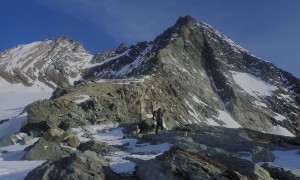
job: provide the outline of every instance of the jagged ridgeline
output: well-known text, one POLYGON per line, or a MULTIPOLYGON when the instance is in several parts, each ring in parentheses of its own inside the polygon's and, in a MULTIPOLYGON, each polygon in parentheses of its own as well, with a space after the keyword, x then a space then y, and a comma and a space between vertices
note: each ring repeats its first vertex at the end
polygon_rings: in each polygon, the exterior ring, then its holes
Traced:
POLYGON ((179 18, 175 24, 150 42, 141 42, 129 47, 122 44, 116 49, 107 51, 92 55, 84 50, 80 43, 75 42, 64 36, 57 39, 21 46, 8 50, 1 54, 0 69, 0 74, 2 78, 14 83, 19 82, 27 86, 33 86, 37 82, 41 82, 52 88, 59 87, 54 91, 52 99, 35 102, 27 107, 28 117, 27 123, 22 128, 23 132, 39 133, 44 132, 51 128, 59 127, 65 129, 85 124, 93 124, 106 121, 131 122, 139 122, 151 117, 153 110, 159 107, 166 108, 165 121, 167 128, 171 129, 180 125, 196 123, 202 125, 224 126, 230 128, 245 127, 266 132, 281 131, 286 130, 295 135, 299 134, 299 105, 300 81, 291 74, 280 69, 271 63, 258 58, 229 39, 207 24, 199 22, 188 16, 179 18), (16 62, 18 68, 9 62, 16 62), (10 61, 14 56, 16 61, 10 61), (84 101, 78 101, 81 97, 84 101))
MULTIPOLYGON (((20 162, 32 162, 40 160, 29 174, 23 170, 19 175, 31 180, 36 179, 141 179, 149 180, 162 179, 299 179, 299 173, 291 168, 299 168, 298 158, 300 141, 300 136, 290 137, 300 134, 299 129, 300 81, 291 74, 280 69, 268 62, 256 57, 205 23, 198 22, 189 16, 179 18, 175 24, 150 42, 141 42, 129 47, 122 43, 119 47, 93 55, 85 50, 81 44, 65 36, 54 39, 18 46, 7 50, 0 54, 0 76, 1 92, 15 90, 32 92, 53 91, 51 99, 37 101, 25 107, 28 116, 22 115, 24 122, 19 133, 0 138, 0 146, 17 145, 19 151, 0 149, 4 161, 15 160, 25 160, 20 162), (168 130, 156 135, 151 113, 159 107, 165 108, 164 122, 168 130), (274 162, 261 164, 255 162, 274 162)), ((19 117, 1 121, 1 127, 7 123, 18 121, 19 117)), ((9 174, 14 170, 8 169, 9 174)))

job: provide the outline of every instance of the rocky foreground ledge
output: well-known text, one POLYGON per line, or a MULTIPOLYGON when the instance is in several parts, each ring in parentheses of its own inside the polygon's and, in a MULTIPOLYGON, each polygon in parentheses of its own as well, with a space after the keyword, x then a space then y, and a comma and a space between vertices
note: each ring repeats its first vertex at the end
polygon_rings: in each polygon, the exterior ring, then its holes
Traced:
POLYGON ((140 132, 132 131, 141 124, 130 123, 117 126, 108 126, 100 131, 93 127, 77 129, 73 129, 73 140, 70 140, 70 132, 56 129, 51 129, 41 137, 39 141, 32 146, 26 149, 23 159, 44 159, 48 161, 35 169, 28 174, 25 179, 58 179, 62 178, 73 179, 193 179, 300 179, 300 174, 298 170, 276 166, 277 157, 276 152, 295 152, 295 157, 300 156, 300 137, 288 137, 270 134, 267 134, 244 128, 232 129, 221 127, 200 126, 195 124, 182 126, 173 130, 166 130, 156 135, 150 125, 146 127, 144 122, 143 127, 140 132), (116 162, 116 158, 120 158, 123 155, 122 161, 116 162), (126 171, 130 166, 132 170, 126 171), (110 156, 115 153, 114 157, 110 156))

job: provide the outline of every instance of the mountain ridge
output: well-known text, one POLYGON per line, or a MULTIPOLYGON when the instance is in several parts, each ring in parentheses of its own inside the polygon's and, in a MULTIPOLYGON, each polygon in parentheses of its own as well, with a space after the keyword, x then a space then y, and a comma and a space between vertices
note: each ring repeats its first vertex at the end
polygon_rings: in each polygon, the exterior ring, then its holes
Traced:
MULTIPOLYGON (((34 166, 27 167, 29 172, 22 172, 21 176, 27 179, 58 179, 63 177, 73 179, 196 179, 296 179, 300 177, 299 171, 300 123, 299 80, 271 63, 256 57, 208 25, 198 22, 189 16, 179 17, 176 23, 150 42, 141 42, 127 48, 122 42, 118 48, 91 55, 77 42, 72 42, 66 37, 62 37, 46 46, 46 51, 41 50, 42 58, 31 58, 39 48, 32 48, 19 58, 12 59, 20 66, 19 72, 25 72, 27 65, 38 63, 36 69, 32 68, 40 76, 48 76, 47 70, 53 70, 56 76, 50 76, 45 83, 53 81, 53 90, 51 98, 36 101, 26 106, 24 114, 14 118, 1 120, 0 128, 5 130, 0 140, 0 146, 8 146, 12 144, 18 146, 18 152, 13 152, 11 147, 3 147, 0 154, 4 164, 12 159, 21 164, 36 161, 34 166), (153 112, 159 108, 166 109, 163 119, 164 128, 156 135, 153 112), (23 58, 28 61, 17 62, 23 58), (284 155, 284 164, 280 159, 284 155), (273 162, 263 164, 258 162, 273 162)), ((12 176, 10 169, 5 169, 9 174, 0 177, 11 177, 22 169, 18 169, 12 176)))
MULTIPOLYGON (((71 84, 76 80, 87 81, 101 79, 121 79, 149 76, 153 87, 146 87, 145 92, 147 96, 154 98, 153 103, 150 98, 146 100, 142 97, 142 101, 136 111, 141 118, 151 115, 145 108, 160 106, 168 107, 173 114, 169 118, 175 120, 178 124, 195 123, 238 127, 242 126, 269 132, 279 125, 296 134, 300 132, 299 128, 300 80, 290 74, 278 68, 273 64, 258 58, 226 37, 210 26, 202 22, 198 22, 190 16, 181 16, 176 23, 150 42, 139 42, 134 46, 126 47, 123 43, 116 49, 106 51, 93 55, 86 52, 81 45, 65 36, 59 38, 54 42, 54 47, 62 47, 54 56, 54 63, 50 67, 55 69, 54 73, 46 73, 37 79, 46 79, 46 84, 53 83, 52 88, 66 84, 71 84), (163 89, 163 95, 170 104, 158 100, 158 96, 150 93, 151 88, 163 89), (68 72, 62 59, 67 60, 67 64, 73 64, 74 71, 68 72), (242 81, 246 80, 253 83, 254 87, 242 81), (59 56, 55 61, 55 55, 60 54, 67 56, 59 56), (46 76, 52 77, 47 79, 46 76), (69 80, 73 78, 73 82, 69 80)), ((50 49, 47 55, 52 54, 50 49)), ((0 61, 0 65, 4 63, 0 61)))

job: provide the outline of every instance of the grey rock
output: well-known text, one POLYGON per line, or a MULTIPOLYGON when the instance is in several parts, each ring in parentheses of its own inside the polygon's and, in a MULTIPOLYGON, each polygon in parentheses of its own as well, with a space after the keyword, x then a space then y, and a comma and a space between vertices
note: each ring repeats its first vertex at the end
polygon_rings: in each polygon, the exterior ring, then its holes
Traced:
POLYGON ((81 126, 85 124, 84 119, 79 115, 84 113, 80 110, 79 110, 77 105, 71 101, 63 100, 41 100, 33 103, 27 106, 26 109, 28 113, 28 118, 25 124, 22 126, 21 131, 34 136, 40 136, 42 133, 47 131, 52 128, 60 128, 64 130, 68 130, 69 128, 81 126))
POLYGON ((33 137, 31 136, 24 136, 21 141, 20 143, 21 145, 25 145, 29 144, 33 141, 33 137))
POLYGON ((269 163, 265 163, 261 166, 269 172, 272 178, 277 179, 295 180, 299 180, 300 178, 300 171, 288 169, 289 168, 284 168, 276 167, 276 166, 269 163))
POLYGON ((252 161, 255 162, 274 162, 275 158, 275 155, 268 149, 261 147, 257 147, 252 150, 252 161))
POLYGON ((2 137, 0 139, 0 147, 3 147, 15 144, 14 137, 13 135, 10 135, 2 137))
POLYGON ((110 146, 103 142, 92 140, 89 141, 85 142, 80 144, 78 148, 81 151, 85 151, 87 150, 96 152, 98 154, 107 154, 111 152, 117 151, 118 150, 110 146))
POLYGON ((80 145, 80 141, 78 137, 79 136, 74 135, 70 135, 68 136, 64 139, 70 147, 75 148, 79 146, 80 145))
POLYGON ((178 148, 175 147, 159 156, 153 160, 148 161, 138 165, 137 167, 136 174, 139 178, 147 180, 154 179, 175 179, 173 180, 182 179, 189 179, 193 180, 204 179, 242 179, 247 177, 240 174, 234 171, 227 169, 227 167, 210 158, 197 153, 190 152, 189 150, 178 148))
POLYGON ((98 156, 95 152, 90 151, 86 151, 81 155, 74 154, 67 156, 63 157, 57 160, 48 161, 30 172, 25 178, 25 180, 38 180, 43 179, 47 180, 62 179, 86 179, 95 180, 106 179, 110 177, 111 171, 108 167, 108 164, 106 160, 98 156))
POLYGON ((69 154, 73 153, 75 152, 71 149, 66 147, 61 147, 60 142, 52 141, 48 141, 44 138, 40 138, 39 141, 34 144, 33 145, 26 148, 25 147, 25 152, 22 158, 22 160, 52 160, 57 159, 69 154))

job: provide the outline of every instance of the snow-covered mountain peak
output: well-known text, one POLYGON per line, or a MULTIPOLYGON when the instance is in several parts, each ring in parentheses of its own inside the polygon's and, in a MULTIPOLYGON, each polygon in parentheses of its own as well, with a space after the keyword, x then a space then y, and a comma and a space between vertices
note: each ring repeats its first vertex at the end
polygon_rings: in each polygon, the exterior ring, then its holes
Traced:
POLYGON ((73 83, 74 80, 80 78, 84 64, 92 59, 92 56, 89 52, 85 51, 81 43, 75 41, 65 36, 62 36, 56 39, 41 41, 17 46, 7 50, 0 54, 0 78, 12 84, 22 84, 29 87, 40 83, 45 84, 51 88, 55 88, 57 85, 61 85, 65 83, 73 83))

